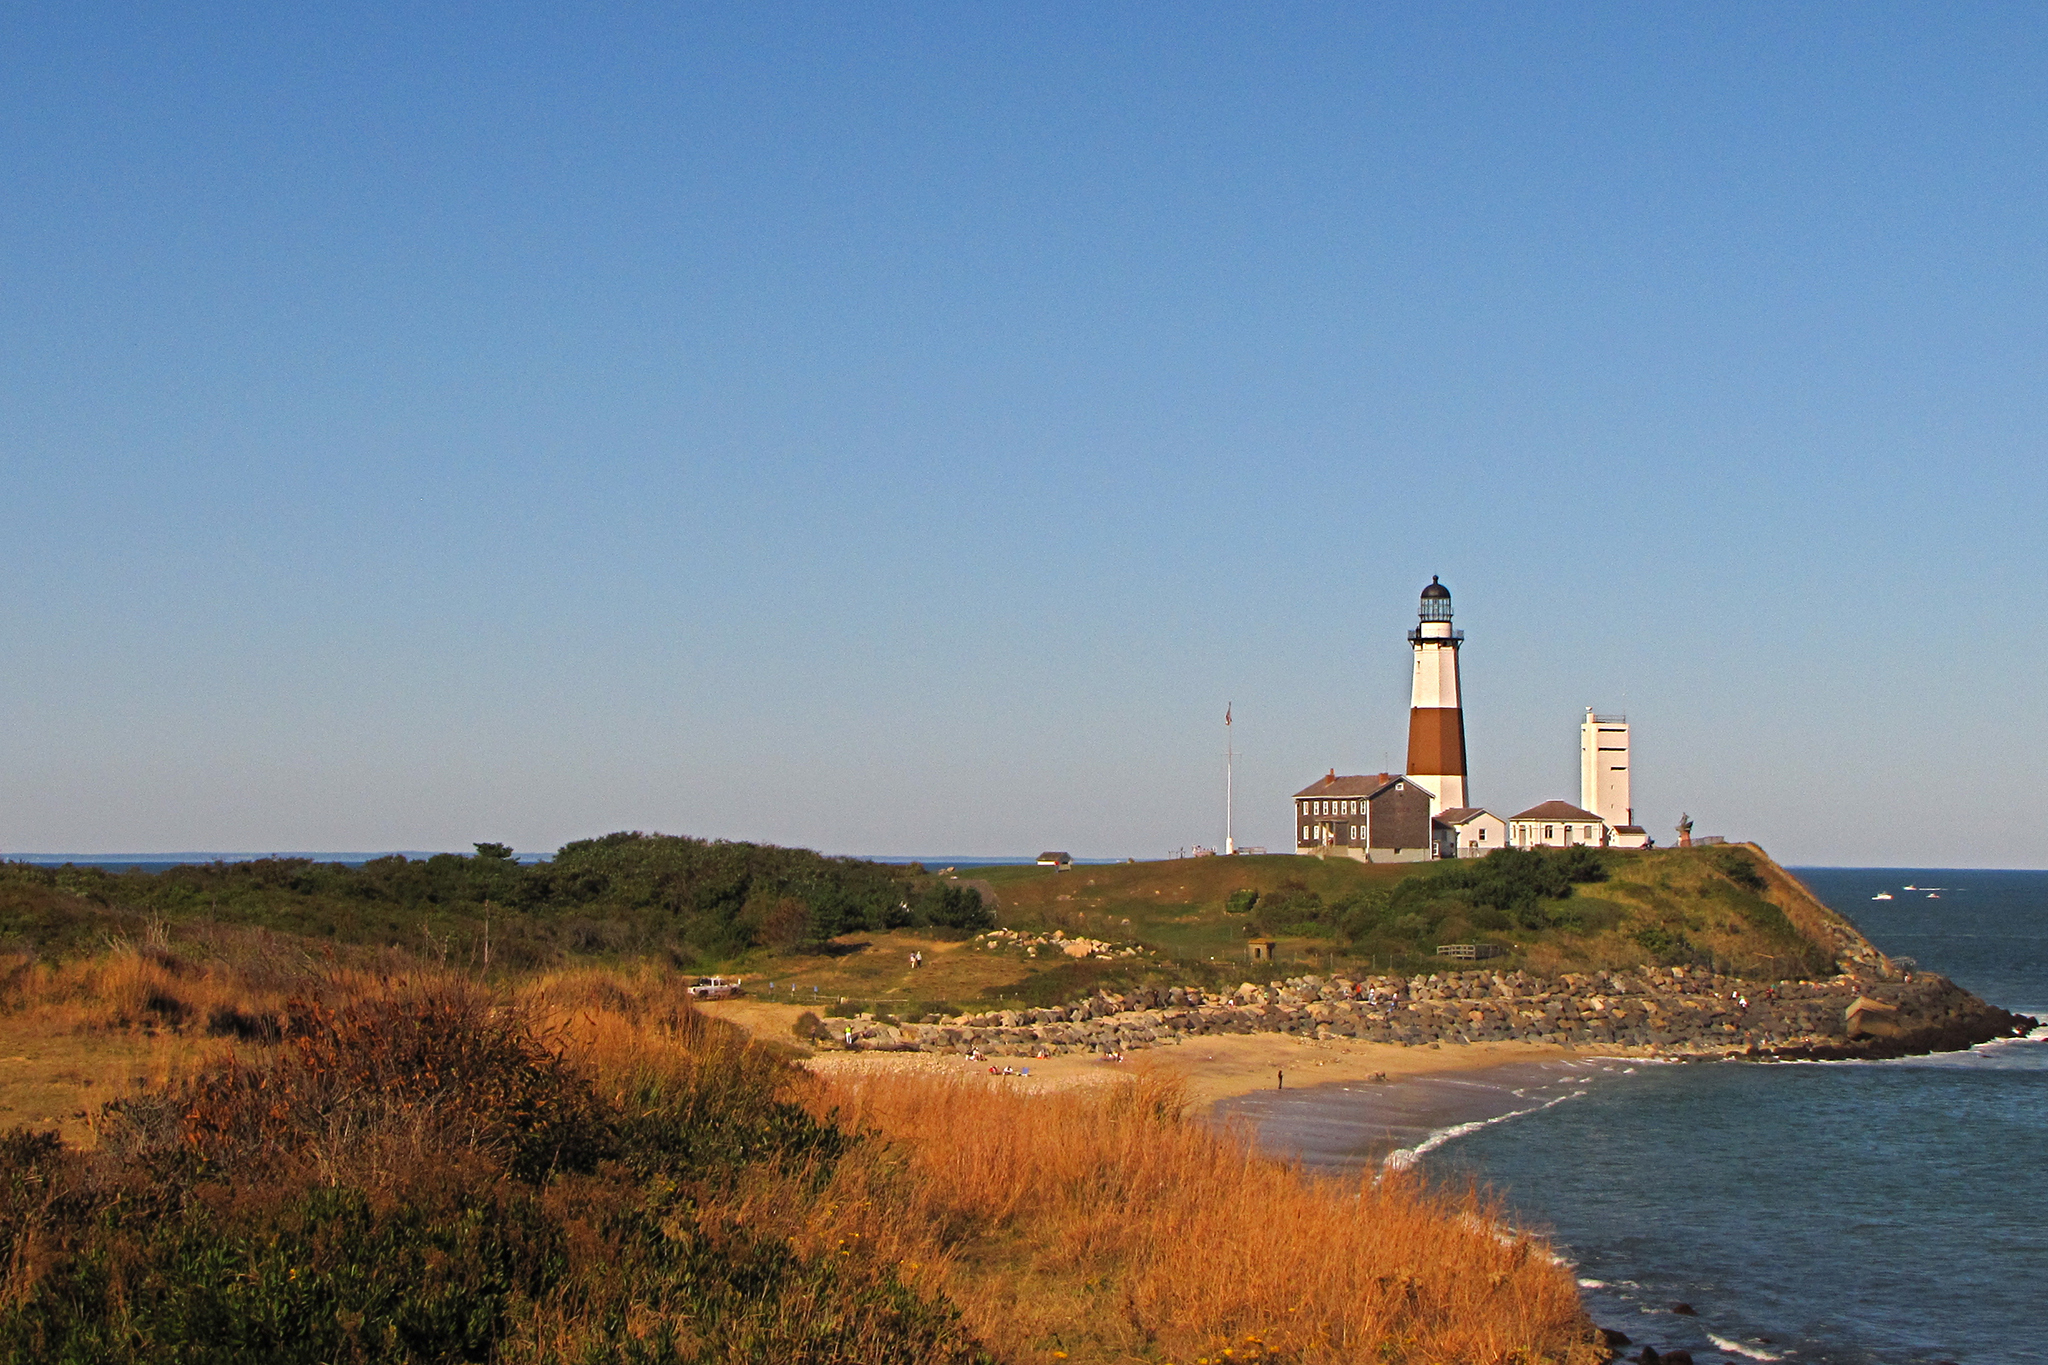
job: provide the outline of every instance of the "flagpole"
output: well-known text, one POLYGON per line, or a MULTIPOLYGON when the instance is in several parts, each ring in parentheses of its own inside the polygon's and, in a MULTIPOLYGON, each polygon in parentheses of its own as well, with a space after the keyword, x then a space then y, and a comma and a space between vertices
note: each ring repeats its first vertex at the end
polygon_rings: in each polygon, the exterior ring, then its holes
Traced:
POLYGON ((1234 794, 1234 745, 1232 739, 1232 722, 1231 705, 1226 706, 1226 828, 1225 853, 1230 856, 1235 853, 1232 825, 1234 794))

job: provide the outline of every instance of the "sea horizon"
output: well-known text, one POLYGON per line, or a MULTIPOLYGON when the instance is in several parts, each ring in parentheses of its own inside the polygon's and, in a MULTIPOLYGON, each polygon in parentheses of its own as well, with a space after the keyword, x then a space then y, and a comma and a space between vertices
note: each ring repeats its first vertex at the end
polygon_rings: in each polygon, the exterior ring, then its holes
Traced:
MULTIPOLYGON (((395 856, 421 860, 450 852, 468 857, 474 849, 400 849, 364 851, 279 850, 267 851, 187 851, 94 853, 0 852, 0 861, 46 866, 76 865, 125 870, 132 867, 154 868, 292 858, 349 865, 395 856)), ((997 867, 1035 864, 1038 854, 997 855, 820 853, 824 856, 895 865, 921 864, 926 867, 997 867)), ((2048 871, 2039 867, 1937 865, 1933 864, 1829 863, 1780 863, 1788 872, 1983 873, 2048 871)), ((1137 862, 1172 861, 1172 857, 1149 858, 1134 855, 1092 856, 1072 856, 1073 866, 1098 866, 1137 862)), ((517 852, 514 858, 523 863, 546 861, 558 850, 517 852)))

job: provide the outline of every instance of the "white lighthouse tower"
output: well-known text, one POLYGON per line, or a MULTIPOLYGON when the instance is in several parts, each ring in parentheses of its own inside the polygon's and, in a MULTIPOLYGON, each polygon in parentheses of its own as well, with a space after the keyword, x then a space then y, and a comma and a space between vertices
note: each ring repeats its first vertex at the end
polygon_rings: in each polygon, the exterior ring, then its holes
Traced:
POLYGON ((1418 626, 1408 635, 1415 655, 1406 774, 1432 793, 1431 815, 1468 805, 1465 738, 1462 720, 1459 657, 1464 633, 1453 629, 1450 592, 1434 577, 1421 594, 1418 626))

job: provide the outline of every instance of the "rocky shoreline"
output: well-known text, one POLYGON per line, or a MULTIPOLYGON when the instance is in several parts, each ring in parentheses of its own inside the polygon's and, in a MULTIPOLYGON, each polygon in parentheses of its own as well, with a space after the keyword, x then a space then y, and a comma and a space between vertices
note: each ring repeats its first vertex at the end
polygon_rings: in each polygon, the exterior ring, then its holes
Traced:
POLYGON ((1143 988, 1120 994, 1101 991, 1063 1006, 900 1021, 868 1015, 826 1021, 819 1045, 856 1050, 925 1051, 1026 1057, 1131 1051, 1220 1034, 1273 1033, 1417 1047, 1516 1041, 1647 1051, 1672 1056, 1743 1056, 1794 1059, 1882 1058, 1962 1049, 1995 1039, 2025 1036, 2037 1021, 1987 1004, 1936 973, 1858 971, 1820 980, 1765 983, 1673 966, 1539 977, 1523 972, 1463 971, 1412 977, 1295 977, 1220 993, 1191 987, 1143 988))

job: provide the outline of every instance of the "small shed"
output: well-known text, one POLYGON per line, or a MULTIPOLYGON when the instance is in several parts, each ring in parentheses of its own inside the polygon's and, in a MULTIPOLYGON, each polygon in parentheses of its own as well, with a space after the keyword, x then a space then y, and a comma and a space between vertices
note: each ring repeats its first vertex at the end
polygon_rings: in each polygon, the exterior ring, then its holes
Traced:
POLYGON ((1047 851, 1041 853, 1036 860, 1038 865, 1049 866, 1062 869, 1072 866, 1072 857, 1067 851, 1047 851))
POLYGON ((1277 947, 1277 941, 1270 938, 1256 937, 1249 940, 1250 958, 1253 963, 1265 962, 1269 963, 1274 960, 1274 952, 1277 947))

